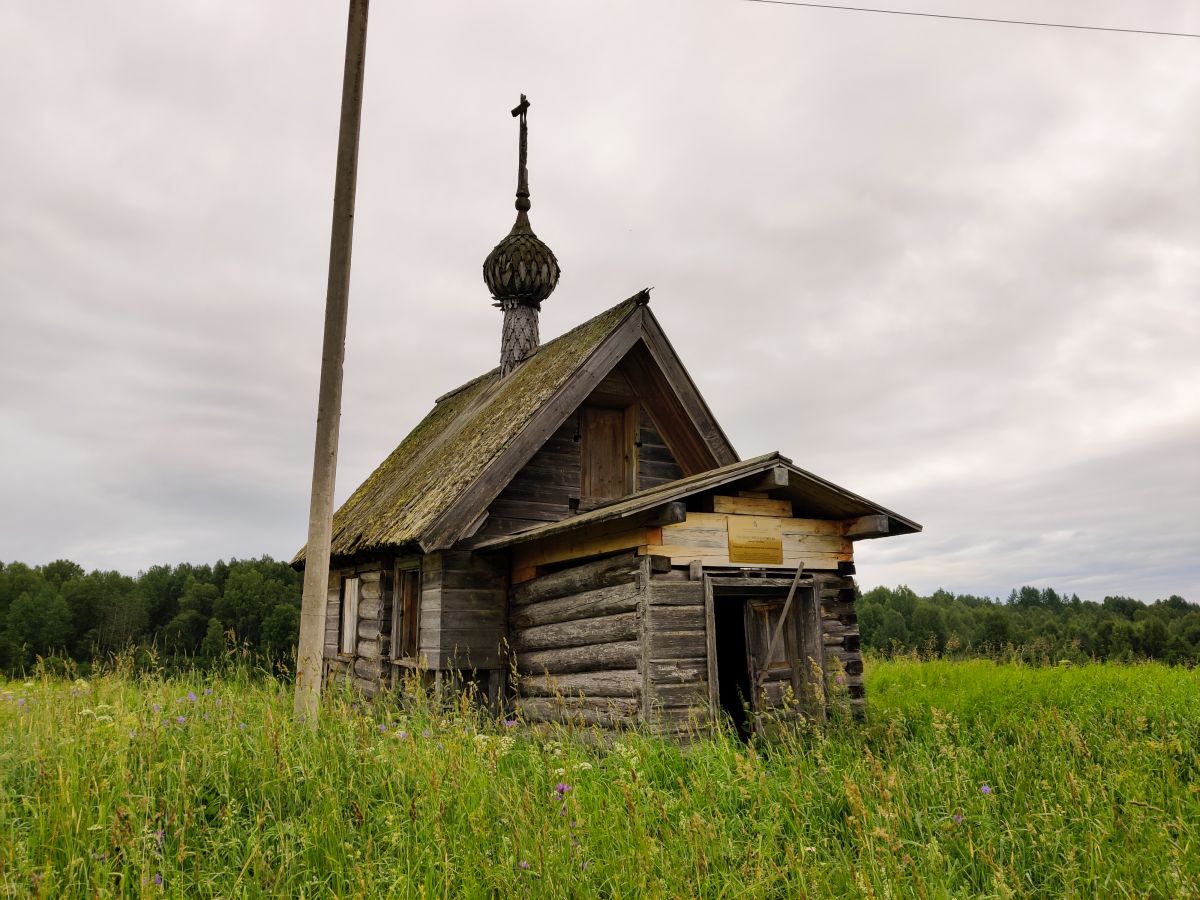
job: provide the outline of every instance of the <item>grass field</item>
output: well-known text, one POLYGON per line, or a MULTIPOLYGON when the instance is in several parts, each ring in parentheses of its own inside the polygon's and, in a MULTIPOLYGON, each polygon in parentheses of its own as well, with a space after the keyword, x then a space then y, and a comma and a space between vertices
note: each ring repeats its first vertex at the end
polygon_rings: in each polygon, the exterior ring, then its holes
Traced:
POLYGON ((472 714, 331 702, 317 736, 291 722, 288 688, 237 674, 166 680, 113 675, 82 682, 46 679, 0 683, 0 893, 17 896, 481 896, 962 897, 967 896, 1200 897, 1200 673, 1150 664, 1039 668, 969 662, 874 661, 868 669, 869 725, 839 724, 755 748, 722 736, 684 748, 630 734, 605 747, 576 733, 537 734, 523 724, 485 723, 472 714))

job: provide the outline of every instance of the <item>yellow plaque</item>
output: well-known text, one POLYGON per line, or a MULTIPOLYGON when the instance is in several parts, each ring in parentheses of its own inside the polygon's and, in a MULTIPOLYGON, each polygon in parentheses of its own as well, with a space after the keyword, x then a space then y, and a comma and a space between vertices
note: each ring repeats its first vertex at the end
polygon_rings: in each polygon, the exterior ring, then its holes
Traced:
POLYGON ((727 519, 729 559, 731 563, 762 565, 779 565, 783 563, 783 553, 781 519, 770 517, 729 515, 727 519))

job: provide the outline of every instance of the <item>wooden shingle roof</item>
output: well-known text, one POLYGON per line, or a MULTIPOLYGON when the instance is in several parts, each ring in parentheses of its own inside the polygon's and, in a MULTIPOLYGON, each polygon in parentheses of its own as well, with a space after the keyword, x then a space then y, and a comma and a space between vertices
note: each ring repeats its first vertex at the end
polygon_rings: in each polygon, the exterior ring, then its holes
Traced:
MULTIPOLYGON (((426 552, 449 547, 469 533, 490 502, 543 442, 603 378, 640 341, 661 370, 694 429, 696 444, 709 460, 707 467, 733 462, 738 458, 646 306, 649 297, 645 290, 540 347, 505 379, 496 368, 437 399, 434 408, 334 514, 331 553, 335 559, 388 548, 411 546, 426 552)), ((302 547, 292 563, 302 564, 306 553, 302 547)))

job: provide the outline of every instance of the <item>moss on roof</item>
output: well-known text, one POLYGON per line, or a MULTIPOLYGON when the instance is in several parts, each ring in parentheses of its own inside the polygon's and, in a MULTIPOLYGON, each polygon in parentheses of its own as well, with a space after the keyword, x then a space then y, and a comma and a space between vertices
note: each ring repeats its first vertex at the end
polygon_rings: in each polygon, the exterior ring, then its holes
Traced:
MULTIPOLYGON (((617 305, 542 346, 506 379, 500 379, 497 368, 444 395, 420 423, 334 514, 331 553, 336 558, 369 551, 419 542, 424 531, 503 453, 536 413, 640 304, 636 296, 617 305)), ((302 547, 293 562, 303 562, 305 551, 302 547)))

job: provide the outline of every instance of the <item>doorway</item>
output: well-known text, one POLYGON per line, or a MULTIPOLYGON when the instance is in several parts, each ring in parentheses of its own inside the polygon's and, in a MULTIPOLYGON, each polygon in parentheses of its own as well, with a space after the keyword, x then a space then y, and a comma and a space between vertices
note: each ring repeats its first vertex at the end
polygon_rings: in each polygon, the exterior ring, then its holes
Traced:
POLYGON ((748 741, 752 730, 749 708, 752 695, 750 670, 747 649, 745 618, 745 602, 742 598, 722 597, 713 604, 713 618, 715 629, 718 695, 721 708, 730 718, 740 737, 748 741))

